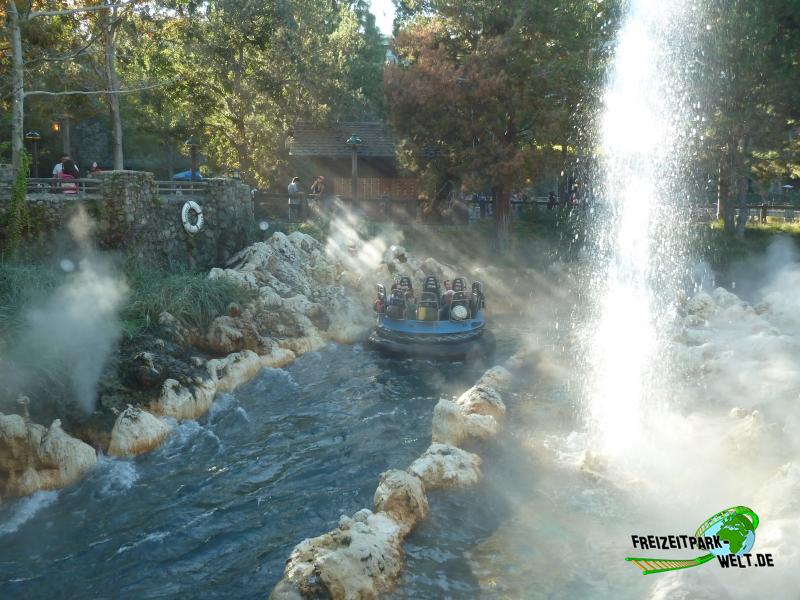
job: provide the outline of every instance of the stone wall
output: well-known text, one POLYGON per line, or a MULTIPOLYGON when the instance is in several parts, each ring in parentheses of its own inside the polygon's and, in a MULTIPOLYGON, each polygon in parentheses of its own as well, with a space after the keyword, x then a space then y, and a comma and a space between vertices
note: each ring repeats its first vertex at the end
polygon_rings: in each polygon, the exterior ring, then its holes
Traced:
MULTIPOLYGON (((87 189, 88 193, 72 196, 49 190, 28 195, 29 211, 34 229, 33 235, 43 242, 49 243, 65 234, 65 225, 81 205, 96 222, 95 237, 99 248, 120 251, 135 259, 155 261, 162 264, 179 263, 202 268, 223 264, 228 258, 246 245, 254 222, 252 203, 249 187, 236 180, 224 179, 208 179, 199 191, 191 194, 170 192, 160 194, 152 173, 127 171, 110 171, 97 174, 97 186, 87 189), (203 209, 204 227, 199 233, 189 234, 183 227, 181 213, 183 204, 192 199, 203 209)), ((8 187, 0 185, 0 246, 5 239, 10 201, 8 187)))

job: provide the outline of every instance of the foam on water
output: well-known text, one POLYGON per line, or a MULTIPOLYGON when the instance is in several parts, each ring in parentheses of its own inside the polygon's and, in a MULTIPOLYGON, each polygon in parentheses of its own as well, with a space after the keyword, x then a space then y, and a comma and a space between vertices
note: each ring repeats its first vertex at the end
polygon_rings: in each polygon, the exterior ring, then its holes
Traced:
POLYGON ((55 491, 39 491, 28 497, 15 501, 8 516, 0 525, 0 536, 16 532, 26 523, 32 519, 42 509, 56 502, 59 493, 55 491))
POLYGON ((101 456, 98 462, 97 469, 94 475, 102 480, 100 491, 101 495, 106 496, 114 496, 125 492, 130 489, 139 478, 139 474, 135 462, 130 459, 117 459, 101 456))

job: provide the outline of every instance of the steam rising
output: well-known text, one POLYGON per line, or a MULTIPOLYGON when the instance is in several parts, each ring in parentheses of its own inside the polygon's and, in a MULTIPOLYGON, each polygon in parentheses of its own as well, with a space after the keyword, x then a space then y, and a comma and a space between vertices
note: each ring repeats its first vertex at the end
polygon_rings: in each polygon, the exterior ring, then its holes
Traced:
POLYGON ((128 295, 128 287, 109 260, 93 251, 91 239, 93 223, 82 207, 70 221, 68 227, 77 249, 77 262, 64 257, 59 263, 66 276, 64 282, 48 296, 33 304, 25 316, 25 327, 10 350, 10 356, 1 363, 5 371, 2 378, 11 383, 10 388, 15 393, 26 393, 34 399, 41 398, 48 402, 54 400, 60 404, 73 404, 86 414, 94 410, 99 379, 120 335, 118 312, 128 295))

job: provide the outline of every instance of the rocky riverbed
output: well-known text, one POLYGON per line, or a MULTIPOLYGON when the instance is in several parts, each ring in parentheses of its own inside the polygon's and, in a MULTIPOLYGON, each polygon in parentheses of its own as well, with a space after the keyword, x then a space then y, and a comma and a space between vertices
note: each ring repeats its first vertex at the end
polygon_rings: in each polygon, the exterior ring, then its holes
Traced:
POLYGON ((162 444, 178 421, 198 418, 208 411, 217 394, 235 388, 266 367, 284 367, 298 356, 316 350, 330 342, 353 343, 365 338, 373 322, 374 282, 389 282, 397 275, 411 275, 419 287, 427 274, 452 279, 456 271, 432 259, 417 260, 399 246, 385 247, 355 236, 344 244, 324 243, 297 231, 289 236, 275 232, 268 241, 253 244, 233 257, 225 267, 212 269, 207 277, 227 279, 257 292, 257 299, 243 307, 233 303, 204 330, 193 327, 164 311, 155 332, 125 349, 116 374, 125 387, 101 390, 98 409, 86 420, 71 420, 65 429, 57 419, 47 427, 34 423, 24 415, 0 415, 0 498, 29 494, 37 490, 59 488, 72 483, 96 465, 95 452, 121 457, 145 453, 162 444))

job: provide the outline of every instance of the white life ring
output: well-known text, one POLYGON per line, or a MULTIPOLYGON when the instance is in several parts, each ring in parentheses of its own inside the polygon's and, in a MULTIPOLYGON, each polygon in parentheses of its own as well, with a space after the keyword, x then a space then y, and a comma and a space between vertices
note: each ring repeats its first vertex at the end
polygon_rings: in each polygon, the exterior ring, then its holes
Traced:
POLYGON ((466 307, 462 305, 457 305, 452 308, 451 313, 453 320, 463 320, 467 318, 469 313, 466 307))
POLYGON ((193 234, 200 232, 204 223, 204 219, 201 207, 194 200, 189 200, 183 204, 181 213, 183 226, 186 232, 193 234), (194 224, 190 220, 190 211, 194 211, 196 218, 194 224))

